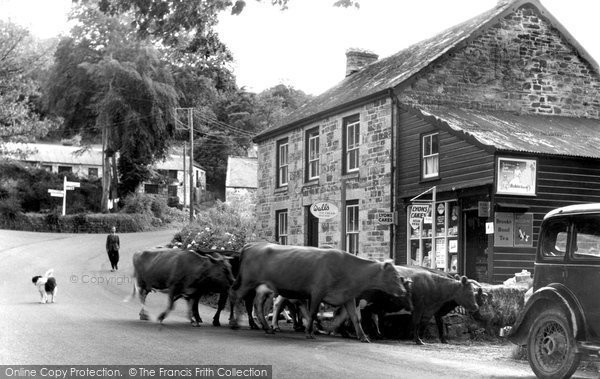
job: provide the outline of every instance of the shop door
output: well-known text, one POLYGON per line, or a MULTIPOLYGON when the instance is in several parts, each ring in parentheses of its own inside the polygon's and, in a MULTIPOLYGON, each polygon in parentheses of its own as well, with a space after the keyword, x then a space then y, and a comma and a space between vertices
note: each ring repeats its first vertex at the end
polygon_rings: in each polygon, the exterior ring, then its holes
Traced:
POLYGON ((319 226, 319 219, 313 215, 310 210, 310 206, 305 208, 307 216, 306 231, 306 238, 307 240, 306 245, 309 246, 318 247, 319 243, 319 238, 318 234, 319 226))
POLYGON ((485 230, 485 218, 479 218, 477 210, 470 210, 464 212, 463 218, 464 222, 463 228, 464 232, 464 272, 467 277, 479 281, 488 281, 488 269, 486 249, 487 247, 487 236, 485 230))

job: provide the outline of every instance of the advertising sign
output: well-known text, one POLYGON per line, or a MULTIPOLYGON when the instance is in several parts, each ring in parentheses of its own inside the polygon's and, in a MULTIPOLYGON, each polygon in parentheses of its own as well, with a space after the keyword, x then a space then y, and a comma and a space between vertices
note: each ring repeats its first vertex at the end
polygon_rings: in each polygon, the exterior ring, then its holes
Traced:
POLYGON ((498 158, 497 173, 497 187, 496 194, 535 196, 536 192, 536 170, 537 164, 536 160, 532 159, 498 158))
POLYGON ((422 220, 428 218, 430 224, 431 222, 431 204, 419 204, 417 205, 412 205, 409 210, 410 214, 409 218, 409 222, 412 228, 415 229, 419 228, 422 220))
POLYGON ((394 223, 394 213, 392 212, 380 212, 375 215, 379 224, 388 225, 390 225, 394 223))
POLYGON ((494 229, 495 227, 494 240, 494 246, 499 247, 513 247, 514 241, 514 220, 513 213, 499 212, 495 212, 494 229))
POLYGON ((525 213, 523 214, 515 214, 514 231, 514 247, 533 247, 533 213, 525 213))
POLYGON ((338 213, 338 209, 336 205, 329 202, 316 202, 311 205, 310 210, 313 215, 317 218, 322 219, 327 219, 335 217, 338 213))

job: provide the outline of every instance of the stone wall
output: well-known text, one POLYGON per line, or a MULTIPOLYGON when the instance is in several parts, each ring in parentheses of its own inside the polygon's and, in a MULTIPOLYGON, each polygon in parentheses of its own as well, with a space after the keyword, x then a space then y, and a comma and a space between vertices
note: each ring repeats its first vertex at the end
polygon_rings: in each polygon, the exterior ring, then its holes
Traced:
POLYGON ((389 257, 390 227, 378 223, 375 216, 378 212, 390 211, 391 203, 391 173, 390 169, 391 139, 391 99, 383 99, 334 116, 314 122, 302 128, 263 142, 259 145, 258 164, 258 186, 256 211, 261 238, 275 240, 275 211, 284 209, 288 209, 288 244, 297 245, 306 245, 306 219, 309 206, 316 201, 327 201, 335 204, 341 212, 335 218, 319 220, 319 245, 327 245, 338 248, 343 246, 342 210, 346 200, 359 200, 360 233, 359 238, 359 255, 375 259, 384 259, 389 257), (360 171, 346 175, 342 174, 342 119, 360 113, 360 171), (320 132, 320 174, 317 181, 305 182, 305 131, 319 126, 320 132), (289 144, 289 179, 287 188, 276 188, 276 155, 277 141, 287 137, 289 144))
POLYGON ((516 111, 522 113, 595 118, 600 118, 600 75, 580 57, 574 48, 562 38, 558 30, 552 26, 531 5, 520 8, 474 39, 433 64, 422 74, 418 75, 410 87, 401 96, 401 101, 412 104, 427 104, 471 108, 516 111))

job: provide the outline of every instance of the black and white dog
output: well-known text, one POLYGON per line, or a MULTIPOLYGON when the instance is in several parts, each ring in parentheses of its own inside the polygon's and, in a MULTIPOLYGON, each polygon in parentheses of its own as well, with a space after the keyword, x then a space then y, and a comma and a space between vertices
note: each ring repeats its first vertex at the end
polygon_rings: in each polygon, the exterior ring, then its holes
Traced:
POLYGON ((54 271, 51 269, 46 272, 44 276, 35 275, 32 279, 33 284, 37 287, 41 297, 40 303, 44 303, 50 302, 54 303, 57 290, 57 284, 56 280, 53 276, 54 271), (51 301, 48 300, 51 295, 51 301))

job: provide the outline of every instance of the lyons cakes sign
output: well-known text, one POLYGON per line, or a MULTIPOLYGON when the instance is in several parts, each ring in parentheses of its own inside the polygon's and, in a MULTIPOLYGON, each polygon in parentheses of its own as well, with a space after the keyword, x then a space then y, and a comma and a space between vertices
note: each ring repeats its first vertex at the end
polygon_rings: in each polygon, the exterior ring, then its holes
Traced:
POLYGON ((332 203, 328 202, 316 202, 311 205, 310 210, 313 215, 314 216, 319 219, 329 219, 335 217, 338 213, 338 209, 336 205, 332 203))

